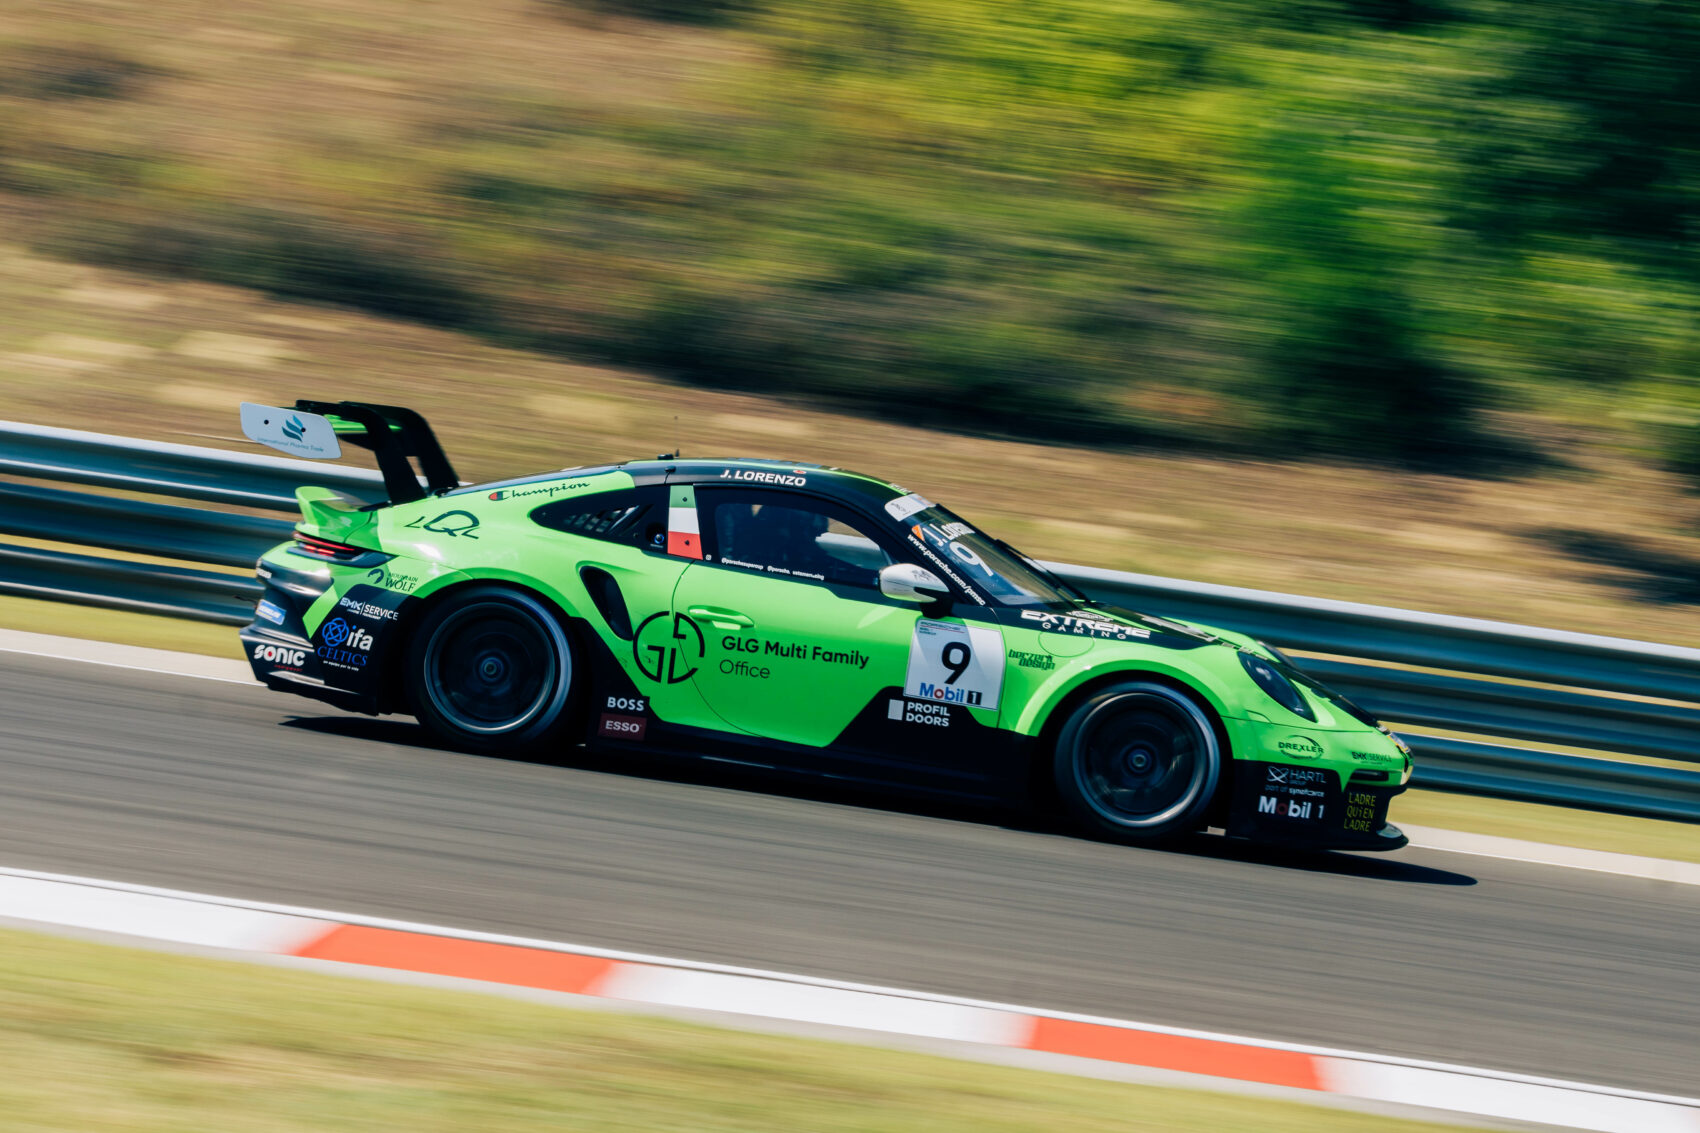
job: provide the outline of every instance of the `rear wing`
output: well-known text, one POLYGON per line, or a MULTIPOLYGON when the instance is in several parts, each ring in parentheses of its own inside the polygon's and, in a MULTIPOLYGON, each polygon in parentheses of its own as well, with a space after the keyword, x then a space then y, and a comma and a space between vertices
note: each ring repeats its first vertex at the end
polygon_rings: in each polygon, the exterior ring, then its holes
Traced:
POLYGON ((243 431, 249 438, 293 455, 330 460, 340 456, 340 441, 373 451, 391 504, 407 503, 457 487, 461 483, 428 423, 418 412, 406 408, 348 401, 325 402, 302 399, 289 409, 244 403, 241 408, 243 431))

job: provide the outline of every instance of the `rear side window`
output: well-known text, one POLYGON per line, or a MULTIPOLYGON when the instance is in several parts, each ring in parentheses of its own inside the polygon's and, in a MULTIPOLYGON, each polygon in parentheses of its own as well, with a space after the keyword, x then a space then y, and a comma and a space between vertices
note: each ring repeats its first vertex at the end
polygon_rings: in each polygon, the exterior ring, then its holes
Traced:
POLYGON ((588 538, 664 552, 666 547, 666 523, 665 490, 657 486, 619 490, 552 502, 535 509, 529 514, 533 521, 544 527, 588 538))

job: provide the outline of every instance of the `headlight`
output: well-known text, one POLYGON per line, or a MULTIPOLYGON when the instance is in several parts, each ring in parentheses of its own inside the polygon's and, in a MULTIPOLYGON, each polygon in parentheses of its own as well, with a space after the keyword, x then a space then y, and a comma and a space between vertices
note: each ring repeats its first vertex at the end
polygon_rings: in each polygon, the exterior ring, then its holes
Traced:
POLYGON ((1408 759, 1412 754, 1411 748, 1403 739, 1379 721, 1376 725, 1377 729, 1387 736, 1393 743, 1408 759))
POLYGON ((1240 663, 1252 680, 1271 698, 1298 716, 1314 722, 1316 718, 1312 708, 1294 684, 1265 659, 1242 649, 1239 653, 1240 663))

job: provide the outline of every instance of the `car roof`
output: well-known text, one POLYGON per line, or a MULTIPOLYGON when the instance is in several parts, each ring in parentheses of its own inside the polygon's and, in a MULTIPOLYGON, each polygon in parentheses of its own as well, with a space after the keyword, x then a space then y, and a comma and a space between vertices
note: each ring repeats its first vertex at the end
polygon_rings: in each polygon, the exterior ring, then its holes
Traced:
POLYGON ((831 496, 854 498, 878 504, 907 494, 904 488, 854 471, 807 462, 765 458, 678 458, 665 456, 652 459, 555 470, 495 482, 464 486, 446 494, 453 495, 563 479, 616 470, 628 474, 636 486, 668 484, 706 484, 720 482, 741 486, 780 486, 816 491, 831 496))

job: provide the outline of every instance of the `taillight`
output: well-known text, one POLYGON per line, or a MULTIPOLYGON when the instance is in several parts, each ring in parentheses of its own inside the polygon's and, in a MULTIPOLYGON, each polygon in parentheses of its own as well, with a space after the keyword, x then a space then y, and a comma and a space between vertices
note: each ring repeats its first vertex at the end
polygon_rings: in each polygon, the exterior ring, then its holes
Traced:
POLYGON ((390 560, 393 555, 330 540, 296 531, 294 536, 295 545, 290 552, 302 556, 345 565, 371 566, 390 560))

